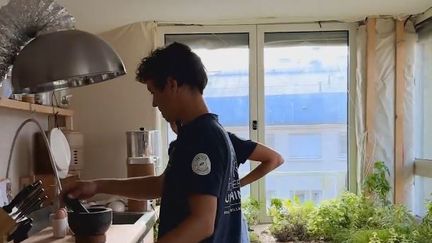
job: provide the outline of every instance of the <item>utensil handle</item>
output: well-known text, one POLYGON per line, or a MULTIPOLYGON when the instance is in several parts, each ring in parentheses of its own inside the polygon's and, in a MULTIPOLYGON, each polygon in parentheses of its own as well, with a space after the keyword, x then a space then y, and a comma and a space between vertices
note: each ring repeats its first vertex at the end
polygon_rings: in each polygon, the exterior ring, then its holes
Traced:
POLYGON ((75 212, 89 213, 89 212, 81 203, 78 199, 70 199, 66 194, 63 198, 65 205, 71 210, 75 212))
POLYGON ((3 207, 3 210, 7 212, 7 213, 11 213, 13 209, 13 207, 22 202, 25 198, 29 196, 34 189, 38 187, 43 183, 41 182, 43 181, 39 180, 35 182, 34 183, 27 186, 19 192, 9 204, 3 207))

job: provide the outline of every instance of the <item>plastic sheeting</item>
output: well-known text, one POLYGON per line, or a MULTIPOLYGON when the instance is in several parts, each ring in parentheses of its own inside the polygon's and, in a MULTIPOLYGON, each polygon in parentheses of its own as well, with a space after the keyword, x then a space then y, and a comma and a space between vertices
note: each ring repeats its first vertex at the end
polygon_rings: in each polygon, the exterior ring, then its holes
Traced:
POLYGON ((414 26, 412 22, 407 22, 405 35, 406 61, 404 68, 405 90, 405 94, 403 103, 404 121, 404 171, 403 175, 404 185, 404 193, 406 196, 406 204, 408 208, 413 209, 415 197, 414 192, 414 188, 413 161, 415 160, 414 129, 415 93, 416 88, 415 75, 415 68, 417 35, 414 26))
MULTIPOLYGON (((367 37, 366 26, 360 26, 357 35, 357 59, 356 82, 356 104, 355 108, 356 124, 356 138, 358 153, 358 183, 361 184, 364 174, 372 168, 366 168, 367 164, 372 165, 376 161, 384 161, 390 170, 390 175, 389 180, 394 186, 394 177, 395 109, 395 87, 396 83, 395 74, 396 63, 395 34, 395 19, 377 19, 376 26, 376 63, 368 66, 375 68, 376 76, 375 84, 376 90, 376 104, 373 110, 373 114, 366 114, 366 99, 367 95, 366 82, 366 43, 367 37), (366 161, 366 140, 367 136, 371 136, 373 143, 372 155, 370 161, 366 161), (371 115, 374 117, 372 130, 367 131, 365 124, 367 115, 371 115)), ((411 165, 414 159, 413 140, 413 117, 414 73, 415 46, 417 37, 411 22, 407 22, 405 33, 406 62, 404 68, 404 77, 406 81, 403 105, 404 109, 404 164, 411 165)), ((404 171, 405 191, 408 200, 406 205, 411 206, 412 190, 413 181, 412 174, 412 167, 407 166, 404 171)))
POLYGON ((356 72, 355 107, 355 133, 357 152, 357 184, 358 184, 357 188, 361 188, 361 185, 364 172, 364 166, 366 159, 366 130, 365 126, 366 116, 366 48, 367 48, 366 44, 367 42, 366 27, 367 26, 363 25, 359 27, 357 34, 356 47, 357 47, 356 54, 357 63, 356 72))

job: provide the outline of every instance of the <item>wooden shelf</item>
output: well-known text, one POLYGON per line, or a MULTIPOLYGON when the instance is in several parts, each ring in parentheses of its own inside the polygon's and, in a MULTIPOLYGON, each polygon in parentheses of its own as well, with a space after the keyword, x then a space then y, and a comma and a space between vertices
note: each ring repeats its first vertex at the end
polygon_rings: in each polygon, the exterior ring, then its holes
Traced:
POLYGON ((73 110, 65 109, 56 107, 41 105, 24 102, 0 97, 0 107, 8 108, 11 109, 28 111, 37 113, 46 114, 51 114, 58 113, 59 116, 72 117, 73 115, 73 110))

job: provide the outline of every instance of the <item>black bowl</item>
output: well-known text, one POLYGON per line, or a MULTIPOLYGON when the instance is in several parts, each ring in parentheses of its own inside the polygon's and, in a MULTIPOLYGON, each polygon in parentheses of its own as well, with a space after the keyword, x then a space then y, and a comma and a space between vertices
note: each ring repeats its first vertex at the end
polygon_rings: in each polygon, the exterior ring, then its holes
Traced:
POLYGON ((75 235, 82 236, 87 236, 102 235, 108 230, 112 223, 112 209, 104 207, 93 207, 88 209, 89 213, 83 212, 75 213, 77 212, 68 212, 68 221, 70 229, 74 232, 75 235))

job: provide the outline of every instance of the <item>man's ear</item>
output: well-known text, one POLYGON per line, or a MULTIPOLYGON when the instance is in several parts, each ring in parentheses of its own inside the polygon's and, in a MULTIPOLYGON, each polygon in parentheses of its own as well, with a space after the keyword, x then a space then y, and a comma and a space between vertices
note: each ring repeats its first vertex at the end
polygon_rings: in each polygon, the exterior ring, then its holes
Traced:
POLYGON ((168 78, 166 86, 167 87, 171 90, 172 90, 176 91, 178 87, 178 84, 176 79, 169 77, 168 78))

